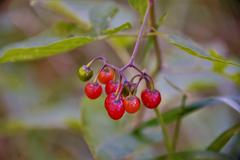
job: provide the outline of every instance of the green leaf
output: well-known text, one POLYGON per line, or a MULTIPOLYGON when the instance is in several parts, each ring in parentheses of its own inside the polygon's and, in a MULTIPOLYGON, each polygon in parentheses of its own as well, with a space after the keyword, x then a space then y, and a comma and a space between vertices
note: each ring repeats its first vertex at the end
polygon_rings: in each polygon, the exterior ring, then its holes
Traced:
POLYGON ((81 101, 81 118, 81 128, 85 139, 92 150, 95 154, 97 146, 104 142, 112 136, 118 134, 120 134, 123 129, 122 128, 121 124, 124 120, 124 118, 123 118, 119 121, 115 121, 109 118, 105 109, 104 104, 104 98, 102 97, 96 100, 92 101, 84 97, 81 101))
POLYGON ((151 159, 158 160, 166 160, 170 159, 179 160, 228 160, 232 159, 232 157, 224 154, 218 153, 207 151, 190 151, 186 152, 183 152, 175 153, 158 157, 153 158, 151 159))
POLYGON ((227 143, 233 136, 240 133, 240 123, 237 124, 225 131, 221 134, 208 146, 207 150, 212 151, 219 152, 227 143))
POLYGON ((233 81, 240 86, 240 72, 237 72, 227 75, 227 78, 231 79, 233 81))
POLYGON ((102 30, 104 30, 108 28, 111 20, 116 14, 118 12, 118 8, 117 8, 111 3, 104 3, 104 4, 93 7, 90 12, 90 20, 93 27, 96 32, 96 33, 100 34, 102 30))
POLYGON ((51 56, 69 51, 73 49, 89 43, 94 41, 96 38, 84 36, 76 36, 67 38, 63 38, 55 36, 49 36, 45 34, 42 34, 36 37, 32 38, 31 38, 22 42, 17 43, 7 46, 4 48, 0 50, 0 63, 11 62, 30 60, 51 56))
MULTIPOLYGON (((223 63, 215 61, 211 64, 213 64, 212 69, 214 72, 222 74, 220 73, 224 73, 226 68, 227 68, 228 64, 227 63, 223 63)), ((225 58, 221 56, 214 50, 209 50, 209 52, 212 57, 224 59, 225 58)))
POLYGON ((144 17, 145 13, 147 8, 148 2, 147 0, 128 0, 128 2, 130 5, 131 6, 139 13, 141 17, 144 17))
MULTIPOLYGON (((214 97, 216 98, 212 98, 206 99, 187 105, 183 108, 177 107, 169 111, 162 113, 163 118, 165 123, 167 124, 175 121, 178 119, 182 118, 202 108, 218 104, 222 104, 223 103, 240 113, 239 97, 233 97, 229 98, 223 97, 214 97)), ((134 130, 133 129, 133 133, 138 133, 143 129, 147 127, 151 127, 159 125, 158 120, 159 119, 154 118, 144 122, 138 127, 134 130)))
MULTIPOLYGON (((212 55, 208 53, 200 47, 197 44, 190 40, 174 35, 170 35, 168 36, 167 37, 168 41, 175 46, 180 49, 186 52, 187 53, 200 58, 203 59, 210 61, 216 62, 223 63, 240 67, 240 63, 234 62, 229 60, 225 60, 227 59, 219 56, 220 55, 216 56, 216 51, 214 56, 213 53, 212 55)), ((212 53, 214 52, 210 52, 212 53)))
POLYGON ((97 37, 87 36, 91 33, 82 33, 82 29, 78 24, 72 23, 59 22, 50 30, 42 33, 37 36, 27 39, 21 42, 14 43, 4 47, 4 48, 0 49, 0 63, 12 62, 21 61, 32 60, 52 56, 66 52, 94 41, 103 39, 113 35, 120 31, 121 31, 130 27, 130 23, 125 23, 114 29, 105 30, 105 34, 97 37))
POLYGON ((132 27, 130 23, 128 22, 125 23, 115 28, 107 29, 102 31, 102 34, 109 35, 111 35, 117 33, 117 32, 129 29, 132 27))
POLYGON ((157 28, 159 28, 165 21, 167 17, 168 13, 169 12, 164 12, 160 17, 157 22, 157 28))
POLYGON ((68 4, 74 3, 71 5, 77 5, 73 2, 75 1, 67 0, 69 1, 61 0, 42 1, 40 0, 31 0, 31 5, 33 6, 37 6, 39 5, 48 9, 66 18, 70 21, 78 24, 80 29, 84 31, 89 31, 91 28, 90 24, 89 24, 81 19, 74 11, 74 8, 70 5, 68 4))
POLYGON ((135 136, 127 134, 123 134, 115 137, 113 137, 109 139, 104 143, 98 146, 97 152, 98 158, 98 159, 102 159, 104 160, 109 159, 113 159, 117 157, 117 159, 126 159, 126 157, 135 151, 139 148, 144 145, 144 142, 140 141, 135 136))
MULTIPOLYGON (((151 141, 145 141, 141 139, 142 138, 132 134, 129 134, 129 130, 126 126, 130 122, 126 113, 121 120, 115 121, 110 119, 104 107, 104 98, 102 97, 99 99, 92 101, 84 97, 81 101, 81 115, 80 120, 81 128, 81 132, 83 135, 85 140, 90 147, 95 156, 95 158, 100 160, 113 159, 117 158, 118 159, 124 159, 139 148, 146 144, 153 142, 151 141)), ((157 137, 161 137, 159 135, 160 131, 158 129, 157 137)), ((146 135, 152 137, 152 135, 146 135)))

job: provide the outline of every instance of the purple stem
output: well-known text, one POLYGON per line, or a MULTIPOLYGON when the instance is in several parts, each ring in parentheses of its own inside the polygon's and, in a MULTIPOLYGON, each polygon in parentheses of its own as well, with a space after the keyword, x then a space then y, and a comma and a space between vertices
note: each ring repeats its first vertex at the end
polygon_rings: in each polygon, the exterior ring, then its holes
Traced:
POLYGON ((143 24, 142 24, 139 32, 138 35, 135 45, 132 55, 128 64, 122 67, 121 70, 124 70, 134 63, 134 60, 138 51, 139 47, 143 34, 145 26, 146 25, 150 10, 151 6, 153 3, 153 1, 151 0, 149 0, 149 4, 146 11, 143 21, 143 24))
POLYGON ((148 78, 148 80, 150 76, 144 72, 139 69, 134 63, 135 58, 137 53, 139 49, 140 43, 143 36, 145 25, 146 27, 148 17, 150 12, 150 9, 153 4, 153 1, 155 0, 148 0, 149 4, 145 13, 145 14, 142 25, 141 25, 136 42, 134 47, 133 52, 129 61, 129 63, 120 68, 108 63, 107 61, 104 57, 100 56, 93 59, 88 65, 89 67, 94 61, 98 60, 102 60, 104 64, 103 65, 103 69, 106 66, 110 67, 114 69, 119 73, 120 77, 120 78, 124 78, 124 80, 126 80, 126 76, 122 73, 128 68, 131 67, 138 71, 143 77, 147 76, 148 78))

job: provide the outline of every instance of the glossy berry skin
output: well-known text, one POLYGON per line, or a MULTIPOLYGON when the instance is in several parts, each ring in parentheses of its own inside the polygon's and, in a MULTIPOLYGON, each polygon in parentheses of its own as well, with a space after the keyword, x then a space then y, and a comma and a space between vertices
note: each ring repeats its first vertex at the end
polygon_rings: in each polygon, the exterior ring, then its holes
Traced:
POLYGON ((112 102, 113 101, 116 99, 116 95, 113 93, 112 93, 108 95, 105 100, 104 105, 106 110, 108 110, 108 108, 112 102))
POLYGON ((100 71, 98 75, 98 79, 100 83, 105 84, 107 84, 109 81, 114 79, 115 73, 113 69, 108 67, 106 67, 100 71))
POLYGON ((125 111, 124 104, 123 106, 123 101, 120 97, 120 99, 110 99, 108 104, 107 105, 106 109, 107 109, 108 114, 110 117, 111 118, 114 120, 118 120, 124 115, 125 111))
POLYGON ((136 96, 127 96, 129 97, 125 98, 123 102, 124 102, 124 106, 125 110, 129 113, 134 113, 138 111, 140 107, 140 99, 136 96))
POLYGON ((105 89, 105 91, 107 95, 112 94, 110 93, 115 93, 118 87, 119 83, 112 80, 111 80, 106 84, 105 89))
POLYGON ((78 72, 78 76, 81 81, 85 81, 84 82, 89 80, 93 76, 93 72, 90 67, 88 67, 85 65, 83 65, 83 66, 79 68, 78 72))
POLYGON ((146 89, 142 91, 141 95, 141 99, 144 105, 148 108, 153 109, 155 108, 160 104, 161 100, 161 96, 159 91, 154 89, 155 90, 146 89))
POLYGON ((102 91, 102 86, 98 83, 87 83, 85 87, 85 94, 86 94, 88 98, 92 99, 96 99, 101 95, 102 91))

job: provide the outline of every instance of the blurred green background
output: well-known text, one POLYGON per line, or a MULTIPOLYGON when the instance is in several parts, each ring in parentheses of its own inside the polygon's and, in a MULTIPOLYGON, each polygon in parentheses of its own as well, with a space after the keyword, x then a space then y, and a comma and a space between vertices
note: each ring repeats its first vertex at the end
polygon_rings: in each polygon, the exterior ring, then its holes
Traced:
MULTIPOLYGON (((0 64, 0 160, 87 160, 93 159, 93 154, 102 159, 145 159, 149 156, 165 153, 161 139, 161 131, 158 127, 146 129, 144 133, 151 141, 151 143, 139 142, 124 134, 132 129, 137 120, 138 114, 132 115, 125 115, 123 120, 119 122, 114 122, 108 118, 103 106, 103 98, 95 101, 90 101, 83 94, 84 83, 79 81, 76 72, 79 66, 86 63, 92 58, 99 55, 104 56, 113 64, 120 66, 126 63, 131 54, 134 45, 135 37, 131 36, 116 36, 88 44, 63 54, 41 59, 21 62, 0 64)), ((140 18, 136 11, 130 7, 127 0, 40 0, 0 0, 0 48, 19 41, 34 37, 48 30, 59 22, 73 22, 77 16, 81 22, 79 31, 84 34, 84 29, 90 26, 90 13, 101 8, 113 6, 118 8, 118 12, 110 22, 109 29, 129 21, 133 27, 124 34, 138 33, 140 18), (71 15, 67 14, 66 10, 71 11, 71 15)), ((161 24, 160 32, 174 33, 189 37, 204 48, 213 48, 223 56, 239 62, 240 52, 240 1, 234 0, 157 0, 156 7, 157 18, 167 12, 165 20, 161 24)), ((155 77, 155 86, 162 92, 163 100, 160 110, 165 111, 179 105, 182 95, 172 88, 164 79, 165 77, 188 94, 187 104, 192 102, 213 96, 223 96, 240 95, 240 72, 239 67, 231 66, 223 66, 191 56, 165 42, 160 38, 163 60, 163 69, 155 77)), ((238 113, 225 105, 217 105, 213 107, 209 107, 188 116, 183 122, 177 151, 203 149, 217 136, 235 123, 240 121, 240 117, 238 113)), ((146 49, 142 45, 137 57, 137 64, 148 71, 152 71, 156 63, 153 49, 146 49)), ((240 156, 240 136, 236 135, 224 149, 223 153, 240 156)), ((146 110, 143 119, 146 120, 154 116, 151 110, 146 110)), ((174 126, 169 125, 169 130, 171 134, 174 126)), ((44 40, 39 39, 41 43, 48 43, 44 40)), ((65 34, 61 28, 60 33, 65 34)), ((100 67, 95 65, 95 69, 100 67)))

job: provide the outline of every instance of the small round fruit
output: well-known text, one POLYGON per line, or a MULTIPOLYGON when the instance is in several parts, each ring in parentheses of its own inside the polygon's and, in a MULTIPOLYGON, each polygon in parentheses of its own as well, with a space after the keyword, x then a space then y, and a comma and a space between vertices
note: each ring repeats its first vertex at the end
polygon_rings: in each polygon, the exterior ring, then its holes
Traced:
POLYGON ((116 99, 116 95, 113 93, 112 93, 108 95, 107 96, 104 103, 105 109, 108 110, 108 108, 112 102, 113 101, 116 99))
POLYGON ((130 96, 124 99, 124 104, 125 110, 129 113, 134 113, 138 111, 140 107, 140 101, 138 97, 136 96, 130 96))
POLYGON ((120 99, 116 99, 112 100, 114 99, 110 100, 110 101, 107 108, 108 115, 114 120, 118 120, 124 115, 125 111, 124 104, 123 106, 123 101, 120 97, 120 99))
POLYGON ((118 87, 119 83, 115 81, 111 80, 106 84, 105 89, 105 91, 107 95, 112 94, 110 93, 115 93, 118 87))
POLYGON ((79 79, 83 81, 89 81, 87 80, 91 79, 92 75, 93 77, 93 72, 90 67, 88 67, 85 65, 83 65, 83 66, 79 68, 78 73, 79 79))
POLYGON ((142 101, 144 105, 148 108, 153 109, 155 108, 160 104, 161 100, 161 95, 159 91, 154 89, 155 90, 146 89, 142 91, 141 96, 142 101))
POLYGON ((99 82, 103 84, 107 84, 109 81, 114 79, 115 73, 113 69, 108 67, 105 67, 99 72, 98 77, 99 82))
POLYGON ((88 98, 92 99, 96 99, 100 96, 102 92, 102 88, 100 84, 98 83, 87 83, 85 87, 85 94, 86 94, 88 98))

